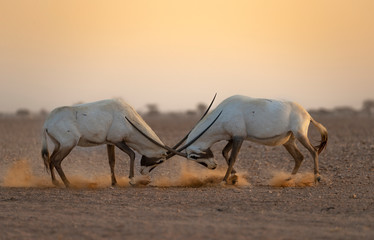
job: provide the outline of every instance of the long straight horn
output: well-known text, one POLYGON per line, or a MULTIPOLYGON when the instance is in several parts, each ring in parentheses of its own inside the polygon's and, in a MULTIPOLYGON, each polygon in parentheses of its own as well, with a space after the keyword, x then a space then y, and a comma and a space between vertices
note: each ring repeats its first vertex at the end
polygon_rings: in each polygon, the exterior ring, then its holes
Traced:
MULTIPOLYGON (((189 142, 183 146, 184 147, 179 148, 177 152, 179 153, 188 147, 192 144, 206 132, 216 121, 220 116, 221 115, 223 110, 217 115, 217 116, 211 124, 210 122, 210 125, 203 131, 189 142)), ((167 155, 166 159, 168 159, 175 155, 177 153, 172 152, 171 154, 167 155)))
POLYGON ((167 150, 172 153, 172 154, 181 156, 186 158, 187 156, 187 154, 176 151, 176 150, 162 144, 161 144, 143 132, 133 123, 126 117, 125 117, 128 122, 139 132, 150 141, 156 145, 166 150, 167 150))
MULTIPOLYGON (((203 115, 196 124, 195 126, 204 118, 209 111, 216 97, 217 93, 215 93, 214 97, 207 109, 203 115)), ((192 128, 183 139, 180 140, 173 148, 173 149, 177 149, 187 138, 188 136, 191 132, 193 128, 192 128)))

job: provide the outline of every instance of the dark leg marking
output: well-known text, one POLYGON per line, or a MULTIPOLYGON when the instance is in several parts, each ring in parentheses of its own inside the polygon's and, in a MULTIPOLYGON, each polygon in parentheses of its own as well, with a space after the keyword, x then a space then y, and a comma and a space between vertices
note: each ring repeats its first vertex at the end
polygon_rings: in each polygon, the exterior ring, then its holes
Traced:
POLYGON ((52 182, 55 186, 59 186, 59 182, 57 180, 55 176, 54 167, 54 165, 51 160, 56 158, 56 156, 60 150, 60 144, 57 140, 53 135, 49 134, 48 129, 46 131, 48 135, 52 141, 55 146, 53 152, 50 157, 50 161, 49 168, 52 180, 52 182))
MULTIPOLYGON (((231 140, 229 140, 227 144, 222 151, 222 154, 225 159, 228 166, 229 166, 229 153, 231 150, 233 146, 233 141, 231 140)), ((235 174, 236 172, 237 171, 233 168, 231 172, 231 174, 235 174)))
POLYGON ((127 154, 130 158, 130 170, 129 177, 131 180, 134 176, 134 169, 135 155, 134 151, 129 148, 125 143, 126 142, 119 142, 115 144, 118 148, 127 154))
MULTIPOLYGON (((55 176, 54 167, 54 165, 52 164, 52 160, 49 166, 49 168, 51 176, 52 182, 55 186, 59 186, 59 182, 57 180, 55 176)), ((50 159, 54 159, 55 158, 58 151, 59 150, 55 149, 52 154, 50 158, 50 159)))
POLYGON ((51 163, 56 169, 60 177, 64 183, 67 188, 70 187, 70 183, 66 177, 62 169, 61 164, 62 160, 69 154, 74 147, 74 146, 70 147, 66 147, 59 150, 56 153, 53 157, 53 159, 51 156, 51 163))
POLYGON ((227 181, 233 169, 233 166, 236 160, 241 147, 244 140, 243 138, 239 137, 234 137, 232 140, 233 144, 232 145, 232 149, 231 154, 229 160, 229 165, 227 171, 223 180, 224 181, 227 183, 227 181))

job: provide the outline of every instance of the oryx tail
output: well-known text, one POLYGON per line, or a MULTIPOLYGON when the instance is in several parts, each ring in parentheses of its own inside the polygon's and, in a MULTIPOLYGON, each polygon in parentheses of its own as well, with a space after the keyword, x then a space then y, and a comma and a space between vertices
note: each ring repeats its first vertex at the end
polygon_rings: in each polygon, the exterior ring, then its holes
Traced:
POLYGON ((46 167, 47 172, 49 172, 50 166, 51 163, 48 149, 47 140, 47 131, 48 130, 44 129, 42 135, 42 147, 41 154, 44 161, 45 169, 46 167))
POLYGON ((317 150, 318 150, 318 154, 320 154, 326 146, 328 139, 328 134, 327 130, 323 125, 316 121, 312 118, 311 117, 311 121, 313 125, 317 128, 321 135, 321 140, 320 145, 316 146, 317 150))

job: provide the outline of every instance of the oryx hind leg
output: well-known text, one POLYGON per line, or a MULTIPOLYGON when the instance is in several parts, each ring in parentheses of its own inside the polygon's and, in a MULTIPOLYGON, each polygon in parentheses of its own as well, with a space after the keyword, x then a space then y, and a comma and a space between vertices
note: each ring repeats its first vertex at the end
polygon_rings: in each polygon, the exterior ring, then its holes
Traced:
POLYGON ((56 154, 58 153, 61 145, 60 144, 53 135, 52 135, 47 132, 48 135, 52 141, 54 145, 54 149, 50 157, 49 168, 53 185, 58 186, 59 186, 59 183, 57 179, 56 178, 54 170, 54 165, 51 160, 56 158, 56 154))
MULTIPOLYGON (((231 140, 229 140, 227 144, 222 151, 222 154, 225 159, 228 166, 229 166, 229 153, 232 149, 233 145, 233 141, 231 140)), ((231 172, 231 174, 235 174, 236 172, 237 171, 233 168, 231 172)))
POLYGON ((293 176, 294 175, 297 173, 300 166, 304 158, 304 157, 298 148, 295 141, 295 137, 293 136, 291 136, 290 140, 286 143, 283 145, 290 154, 294 159, 295 163, 294 168, 292 171, 293 176))
MULTIPOLYGON (((228 179, 233 169, 233 166, 236 160, 241 147, 244 140, 244 138, 238 137, 234 137, 232 140, 232 148, 230 157, 228 162, 229 162, 228 166, 229 165, 223 180, 224 182, 228 183, 228 179)), ((234 181, 236 181, 235 179, 234 181)))
POLYGON ((130 159, 130 170, 129 172, 130 184, 133 184, 134 179, 134 171, 135 155, 134 151, 125 144, 125 142, 119 142, 115 144, 118 148, 127 154, 129 154, 128 155, 130 159))
MULTIPOLYGON (((51 162, 49 165, 49 168, 50 172, 53 185, 58 186, 59 186, 59 183, 56 178, 54 170, 54 166, 51 162)), ((56 155, 59 152, 57 151, 59 150, 55 149, 52 154, 50 158, 50 159, 54 159, 56 155)))
POLYGON ((319 172, 318 159, 318 153, 314 146, 312 146, 308 138, 305 134, 298 134, 296 137, 301 144, 309 151, 314 161, 314 169, 315 181, 320 181, 321 179, 319 172))
POLYGON ((64 184, 67 188, 70 187, 70 183, 66 177, 62 169, 61 164, 61 163, 63 160, 71 151, 75 146, 75 145, 67 147, 62 147, 56 152, 55 156, 51 157, 51 163, 57 171, 61 179, 64 183, 64 184))
POLYGON ((110 144, 107 144, 107 151, 110 168, 111 174, 111 185, 113 186, 117 185, 117 182, 114 171, 115 165, 115 146, 110 144))

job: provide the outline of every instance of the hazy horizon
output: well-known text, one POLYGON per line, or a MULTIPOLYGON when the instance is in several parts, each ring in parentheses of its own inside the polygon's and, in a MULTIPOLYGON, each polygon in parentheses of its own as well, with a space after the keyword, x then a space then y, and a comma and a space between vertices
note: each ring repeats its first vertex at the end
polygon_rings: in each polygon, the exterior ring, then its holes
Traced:
MULTIPOLYGON (((198 105, 202 104, 209 105, 212 99, 207 99, 206 102, 201 101, 194 104, 192 103, 188 106, 186 108, 168 109, 161 106, 158 103, 152 102, 141 104, 137 107, 134 107, 130 102, 126 101, 128 103, 135 108, 136 111, 142 114, 145 114, 150 111, 147 105, 156 105, 157 109, 161 114, 178 113, 185 113, 191 111, 198 111, 198 105)), ((32 114, 42 114, 51 112, 55 108, 65 106, 72 106, 78 104, 90 103, 88 102, 79 101, 69 104, 65 104, 57 106, 50 108, 37 107, 33 108, 23 107, 21 106, 15 109, 8 111, 0 111, 0 114, 11 114, 9 115, 15 114, 19 111, 23 111, 25 110, 32 114)), ((309 111, 332 111, 336 110, 340 108, 350 108, 357 111, 363 110, 363 105, 364 101, 371 100, 369 101, 374 101, 373 97, 372 99, 365 99, 358 105, 356 107, 351 105, 339 105, 328 107, 323 106, 321 107, 309 107, 303 106, 309 111)), ((225 99, 221 100, 217 97, 211 109, 211 110, 218 106, 219 103, 225 99)), ((104 100, 106 99, 99 99, 96 101, 104 100)), ((277 99, 280 100, 288 100, 286 99, 277 99)), ((89 102, 94 102, 93 100, 89 102)))
POLYGON ((347 106, 360 109, 364 100, 374 99, 374 1, 367 0, 353 1, 259 1, 173 1, 169 0, 151 1, 52 1, 0 1, 0 112, 14 112, 21 108, 38 111, 81 102, 88 102, 120 96, 137 110, 145 111, 148 103, 156 103, 161 111, 182 111, 195 108, 198 103, 209 104, 215 92, 219 93, 214 106, 231 95, 240 94, 255 97, 292 100, 299 103, 308 109, 331 108, 342 106, 347 106))

